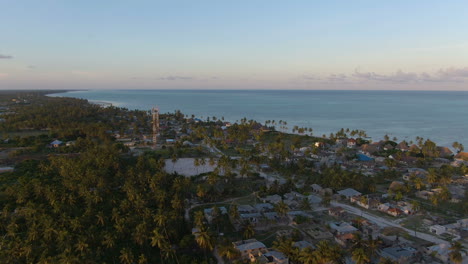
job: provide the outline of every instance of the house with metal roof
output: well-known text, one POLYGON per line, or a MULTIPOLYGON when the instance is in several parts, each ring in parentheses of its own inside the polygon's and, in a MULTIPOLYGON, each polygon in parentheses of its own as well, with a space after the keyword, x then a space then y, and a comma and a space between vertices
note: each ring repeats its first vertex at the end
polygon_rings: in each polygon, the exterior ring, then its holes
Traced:
POLYGON ((354 189, 350 188, 349 188, 336 192, 340 195, 344 196, 348 199, 352 198, 350 197, 359 196, 363 194, 359 192, 354 189))

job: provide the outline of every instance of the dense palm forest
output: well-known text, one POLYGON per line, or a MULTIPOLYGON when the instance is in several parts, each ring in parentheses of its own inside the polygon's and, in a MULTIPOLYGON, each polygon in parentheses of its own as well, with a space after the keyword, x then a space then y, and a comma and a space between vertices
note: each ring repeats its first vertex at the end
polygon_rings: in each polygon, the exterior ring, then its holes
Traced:
POLYGON ((125 147, 114 142, 107 131, 128 126, 136 122, 147 122, 143 117, 145 113, 110 107, 104 108, 93 105, 83 100, 45 97, 31 93, 27 105, 15 104, 9 109, 15 113, 6 117, 0 128, 4 133, 21 129, 48 129, 51 137, 55 136, 84 142, 74 148, 73 153, 48 155, 46 159, 26 160, 17 165, 14 172, 4 173, 0 179, 0 205, 2 209, 0 216, 0 258, 2 263, 196 263, 198 258, 205 259, 198 249, 184 221, 184 202, 189 196, 190 179, 163 172, 164 161, 149 153, 136 157, 128 154, 125 147))

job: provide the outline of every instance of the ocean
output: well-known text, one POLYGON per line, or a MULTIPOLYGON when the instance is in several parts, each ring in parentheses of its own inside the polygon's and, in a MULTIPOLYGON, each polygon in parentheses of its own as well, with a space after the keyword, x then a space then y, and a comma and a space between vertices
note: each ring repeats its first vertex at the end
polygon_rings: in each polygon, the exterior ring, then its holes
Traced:
POLYGON ((365 130, 374 141, 382 139, 387 133, 391 138, 396 137, 400 140, 415 141, 416 136, 430 139, 440 145, 450 147, 454 141, 458 141, 468 148, 468 92, 456 91, 366 91, 280 90, 120 90, 88 90, 53 94, 49 96, 62 96, 86 99, 92 102, 106 102, 116 106, 130 109, 149 110, 156 105, 162 113, 180 110, 187 115, 194 115, 200 118, 215 117, 234 122, 243 118, 253 119, 263 123, 267 120, 286 121, 289 131, 295 126, 312 128, 315 136, 328 135, 344 128, 365 130))

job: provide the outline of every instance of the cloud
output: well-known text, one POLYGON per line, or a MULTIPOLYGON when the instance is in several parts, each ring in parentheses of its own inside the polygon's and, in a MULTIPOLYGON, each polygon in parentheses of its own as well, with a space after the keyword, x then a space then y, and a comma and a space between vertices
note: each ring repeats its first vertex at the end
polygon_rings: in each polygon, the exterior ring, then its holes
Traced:
POLYGON ((321 78, 315 75, 304 74, 298 77, 301 79, 308 80, 308 81, 312 81, 321 80, 321 78))
POLYGON ((186 76, 164 76, 166 77, 161 77, 157 79, 160 80, 171 81, 186 80, 192 80, 196 79, 194 77, 186 76))
POLYGON ((9 74, 5 73, 1 73, 0 71, 0 79, 6 78, 9 74))
POLYGON ((348 76, 345 74, 340 74, 331 74, 325 77, 316 75, 306 74, 299 76, 299 80, 300 79, 308 81, 317 81, 336 82, 344 82, 348 80, 348 76))
POLYGON ((437 72, 438 78, 442 79, 451 80, 457 80, 464 79, 468 78, 468 67, 458 69, 451 67, 453 68, 442 69, 437 72))
POLYGON ((348 80, 348 76, 344 74, 332 74, 327 77, 327 79, 328 81, 333 82, 344 82, 348 80))
POLYGON ((357 68, 356 68, 352 74, 335 73, 335 74, 324 75, 304 74, 297 77, 300 80, 308 82, 333 83, 353 83, 374 82, 400 84, 431 83, 461 83, 468 82, 468 67, 462 68, 443 68, 431 73, 423 72, 419 73, 415 72, 405 72, 401 70, 388 74, 384 74, 371 71, 363 72, 357 68))
POLYGON ((13 56, 9 55, 6 55, 0 54, 0 59, 13 59, 13 56))
POLYGON ((374 72, 368 72, 362 73, 356 70, 352 76, 357 79, 362 80, 377 81, 384 82, 405 83, 417 82, 421 79, 419 75, 415 73, 406 73, 400 70, 395 73, 387 75, 383 74, 378 74, 374 72))
POLYGON ((361 72, 356 69, 352 77, 358 80, 362 80, 382 82, 399 83, 411 83, 434 82, 444 82, 448 83, 457 82, 464 82, 468 80, 468 67, 464 68, 453 68, 441 69, 437 71, 432 73, 428 73, 424 72, 422 73, 406 72, 399 70, 397 72, 390 74, 380 74, 373 72, 361 72))

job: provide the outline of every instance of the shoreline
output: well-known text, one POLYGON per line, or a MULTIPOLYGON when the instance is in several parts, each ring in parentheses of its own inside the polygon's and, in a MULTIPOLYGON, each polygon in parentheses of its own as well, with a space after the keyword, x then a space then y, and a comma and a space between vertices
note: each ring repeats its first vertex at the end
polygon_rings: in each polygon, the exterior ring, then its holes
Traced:
MULTIPOLYGON (((92 91, 90 90, 67 90, 59 96, 57 96, 58 93, 49 94, 46 96, 59 97, 66 97, 87 99, 90 103, 99 105, 105 107, 113 106, 118 107, 122 107, 132 109, 141 110, 142 106, 147 106, 143 103, 137 107, 131 107, 134 105, 129 105, 124 102, 119 103, 106 100, 93 100, 89 98, 94 96, 86 96, 86 91, 92 91), (83 96, 79 96, 82 94, 73 92, 84 92, 83 96)), ((385 133, 391 138, 395 136, 401 141, 404 140, 408 142, 415 141, 415 137, 419 134, 401 134, 396 131, 389 131, 390 127, 385 126, 375 130, 380 130, 378 134, 373 133, 373 129, 369 130, 365 127, 358 129, 366 131, 369 134, 367 139, 371 139, 374 141, 378 141, 384 138, 385 133)), ((452 141, 446 139, 450 137, 442 137, 440 138, 422 134, 421 136, 426 139, 430 139, 437 143, 440 146, 445 146, 452 149, 452 141)), ((314 132, 314 136, 319 137, 323 134, 330 135, 328 134, 337 132, 339 130, 330 129, 327 131, 316 131, 313 126, 314 132)), ((202 119, 204 115, 185 109, 180 109, 185 114, 193 114, 202 119)), ((265 120, 262 120, 262 116, 258 116, 246 114, 246 116, 252 116, 252 119, 263 124, 265 120)), ((277 128, 278 131, 290 134, 293 123, 285 119, 289 124, 289 129, 286 131, 277 128)), ((237 120, 226 116, 227 117, 225 121, 229 121, 233 123, 237 120)), ((155 91, 171 91, 173 90, 168 90, 152 89, 155 91)), ((200 89, 196 91, 204 92, 203 91, 207 92, 210 90, 204 90, 200 89)), ((345 126, 344 128, 356 128, 356 124, 354 127, 345 126)), ((225 90, 216 90, 222 94, 225 90)), ((463 138, 460 138, 455 141, 462 141, 463 144, 463 138)), ((133 90, 137 93, 142 90, 133 90)), ((122 90, 126 92, 131 90, 122 90)), ((417 91, 423 93, 426 91, 417 91)), ((183 90, 178 90, 176 91, 180 92, 183 90)), ((249 91, 255 92, 253 89, 249 91)), ((209 116, 213 114, 206 114, 209 116)), ((111 98, 114 99, 115 95, 111 98)), ((226 92, 232 92, 231 90, 226 92)), ((177 97, 177 94, 173 95, 177 97)), ((318 128, 322 128, 320 125, 318 128)))
MULTIPOLYGON (((61 94, 73 92, 85 92, 90 90, 66 90, 57 92, 52 93, 48 93, 44 95, 48 97, 61 98, 74 98, 76 99, 77 97, 68 96, 64 95, 59 95, 57 94, 61 94)), ((98 100, 84 99, 86 100, 90 103, 93 104, 98 105, 102 107, 109 107, 114 106, 119 107, 118 104, 119 103, 108 101, 102 100, 98 100)))
MULTIPOLYGON (((55 91, 49 90, 42 90, 45 92, 49 92, 45 94, 45 96, 56 97, 62 97, 60 96, 49 96, 51 95, 64 93, 77 92, 84 92, 89 91, 88 89, 85 89, 81 90, 59 90, 55 91)), ((38 91, 41 92, 41 90, 38 91)))

